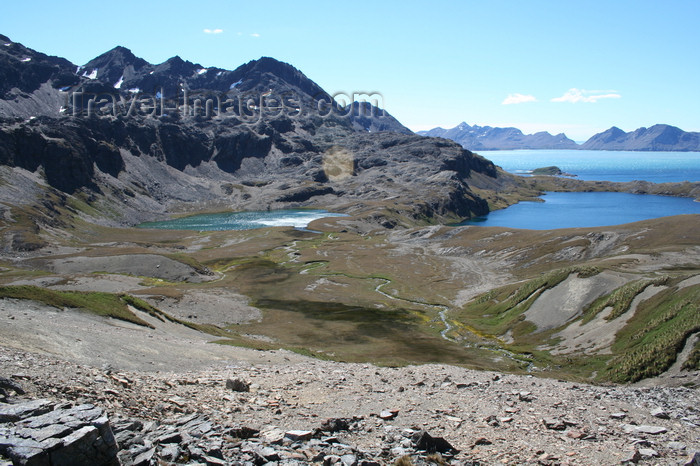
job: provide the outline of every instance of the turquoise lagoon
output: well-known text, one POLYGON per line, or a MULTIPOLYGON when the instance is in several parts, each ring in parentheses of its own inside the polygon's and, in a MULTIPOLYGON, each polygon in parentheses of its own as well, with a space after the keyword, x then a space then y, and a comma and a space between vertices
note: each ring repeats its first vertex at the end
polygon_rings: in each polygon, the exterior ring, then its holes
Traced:
POLYGON ((310 222, 321 218, 347 216, 343 214, 328 212, 324 210, 296 209, 237 212, 201 214, 169 220, 156 222, 149 222, 139 225, 140 228, 210 231, 237 230, 248 230, 268 227, 287 226, 303 229, 307 227, 310 222))

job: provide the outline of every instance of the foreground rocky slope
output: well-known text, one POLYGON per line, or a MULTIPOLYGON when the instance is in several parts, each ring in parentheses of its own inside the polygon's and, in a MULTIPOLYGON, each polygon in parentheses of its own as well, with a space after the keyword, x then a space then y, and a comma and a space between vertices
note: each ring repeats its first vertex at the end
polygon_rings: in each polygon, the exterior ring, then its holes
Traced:
MULTIPOLYGON (((697 436, 700 420, 698 391, 684 388, 648 389, 591 386, 529 377, 471 371, 449 366, 417 366, 390 368, 307 360, 291 353, 259 353, 260 362, 252 365, 237 362, 233 353, 228 365, 197 372, 139 373, 74 365, 37 355, 0 348, 0 369, 26 390, 25 398, 42 397, 66 401, 84 410, 95 404, 109 415, 109 424, 119 446, 118 458, 125 464, 152 464, 155 460, 195 464, 233 464, 237 461, 261 464, 272 461, 281 464, 390 464, 407 455, 416 464, 619 464, 626 461, 643 464, 686 464, 700 449, 697 436), (278 363, 264 363, 265 358, 276 359, 278 363)), ((30 419, 23 421, 11 420, 1 428, 35 422, 30 419)), ((67 430, 64 423, 56 422, 54 430, 67 430)), ((0 412, 10 407, 0 404, 0 412)))

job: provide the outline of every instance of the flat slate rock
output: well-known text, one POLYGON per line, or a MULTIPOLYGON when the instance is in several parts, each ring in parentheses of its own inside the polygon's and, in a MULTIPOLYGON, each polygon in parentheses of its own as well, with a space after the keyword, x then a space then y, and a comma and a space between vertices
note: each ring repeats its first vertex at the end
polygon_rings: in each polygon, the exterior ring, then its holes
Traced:
POLYGON ((118 445, 110 427, 108 419, 101 409, 89 404, 85 404, 73 407, 59 406, 48 400, 39 399, 0 406, 2 424, 0 424, 0 456, 6 457, 15 464, 64 466, 113 465, 119 464, 117 457, 118 445))
POLYGON ((622 429, 627 433, 643 433, 653 435, 657 435, 665 433, 668 431, 665 427, 660 426, 646 425, 639 425, 625 424, 622 429))
POLYGON ((38 399, 22 403, 14 404, 0 403, 0 422, 15 422, 31 416, 34 416, 46 413, 50 411, 54 405, 54 403, 48 400, 42 399, 38 399))

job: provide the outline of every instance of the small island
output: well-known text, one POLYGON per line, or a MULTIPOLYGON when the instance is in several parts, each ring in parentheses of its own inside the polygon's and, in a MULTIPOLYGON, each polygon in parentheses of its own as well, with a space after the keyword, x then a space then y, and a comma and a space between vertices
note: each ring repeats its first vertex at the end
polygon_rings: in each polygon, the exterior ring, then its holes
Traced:
POLYGON ((559 167, 555 166, 549 166, 547 167, 543 167, 532 170, 531 174, 534 175, 559 176, 574 177, 578 175, 563 172, 559 167))

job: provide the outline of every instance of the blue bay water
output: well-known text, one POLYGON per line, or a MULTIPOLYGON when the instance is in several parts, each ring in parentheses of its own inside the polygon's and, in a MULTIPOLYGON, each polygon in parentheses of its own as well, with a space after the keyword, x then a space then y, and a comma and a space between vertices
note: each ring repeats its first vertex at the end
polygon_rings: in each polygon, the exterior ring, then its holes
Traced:
POLYGON ((654 195, 645 195, 625 193, 593 192, 576 192, 572 193, 548 192, 542 198, 545 202, 522 202, 501 210, 490 212, 487 216, 472 219, 459 225, 495 226, 523 229, 541 230, 562 228, 608 226, 667 216, 685 214, 700 214, 700 202, 696 202, 692 199, 654 195))
POLYGON ((568 150, 512 150, 510 151, 476 151, 481 155, 491 160, 508 172, 524 174, 536 168, 551 166, 557 166, 565 172, 577 175, 577 179, 597 181, 626 181, 641 180, 659 183, 665 182, 700 181, 700 152, 659 152, 568 150))
POLYGON ((143 223, 137 227, 142 228, 211 231, 236 230, 245 230, 279 226, 292 226, 296 228, 305 228, 311 221, 328 217, 348 216, 344 214, 333 213, 322 210, 297 209, 237 212, 194 215, 165 221, 143 223))

